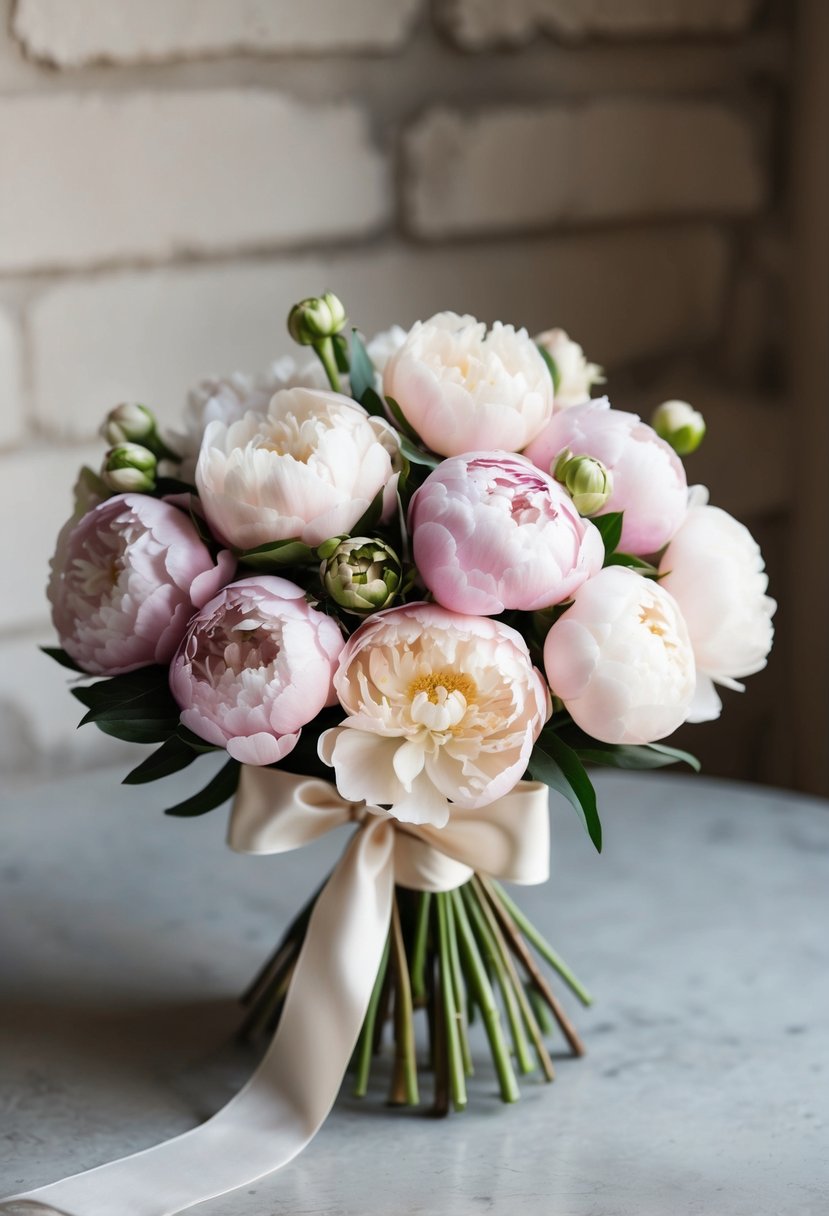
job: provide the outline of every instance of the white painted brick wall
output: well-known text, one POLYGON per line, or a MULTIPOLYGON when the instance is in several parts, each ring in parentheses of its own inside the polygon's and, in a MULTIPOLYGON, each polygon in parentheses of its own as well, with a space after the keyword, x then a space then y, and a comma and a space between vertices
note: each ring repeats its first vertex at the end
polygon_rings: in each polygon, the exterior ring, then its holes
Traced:
POLYGON ((242 52, 252 54, 393 49, 404 43, 423 0, 315 0, 312 4, 289 0, 145 0, 129 4, 99 0, 17 0, 12 29, 30 54, 66 68, 98 61, 129 63, 242 52))
POLYGON ((689 227, 598 236, 465 246, 454 249, 402 250, 280 260, 233 266, 128 273, 57 285, 32 303, 29 322, 35 370, 34 410, 40 428, 53 435, 80 438, 94 434, 106 409, 122 399, 139 399, 167 413, 178 408, 187 387, 202 374, 261 369, 291 346, 283 323, 291 301, 327 287, 342 293, 354 323, 371 332, 395 322, 407 325, 444 307, 524 323, 535 331, 561 322, 582 340, 593 358, 607 365, 699 344, 711 336, 719 325, 728 266, 727 246, 710 227, 689 227), (648 283, 631 309, 630 283, 648 283))
POLYGON ((737 113, 719 104, 606 100, 572 108, 556 107, 478 111, 470 115, 444 110, 427 113, 406 138, 407 213, 414 232, 431 237, 482 231, 551 227, 560 222, 574 223, 708 213, 743 214, 760 210, 768 192, 753 130, 737 113))
POLYGON ((675 37, 682 34, 711 35, 733 34, 747 27, 757 11, 761 0, 437 0, 446 25, 465 49, 476 50, 500 43, 523 43, 542 31, 566 39, 583 39, 593 37, 675 37))
POLYGON ((0 161, 5 167, 0 195, 0 269, 13 270, 101 263, 115 259, 164 258, 184 253, 213 253, 369 233, 384 221, 389 209, 383 161, 367 136, 365 116, 353 105, 306 106, 267 91, 236 89, 211 92, 21 96, 0 98, 0 161))
POLYGON ((26 428, 25 403, 23 393, 20 340, 18 327, 10 313, 0 306, 0 449, 17 445, 23 440, 26 428))

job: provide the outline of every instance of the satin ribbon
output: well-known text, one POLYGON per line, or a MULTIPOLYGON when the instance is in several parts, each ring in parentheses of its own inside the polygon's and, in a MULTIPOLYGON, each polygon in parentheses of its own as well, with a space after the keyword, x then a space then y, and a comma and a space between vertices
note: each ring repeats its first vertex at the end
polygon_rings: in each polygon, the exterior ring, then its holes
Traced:
POLYGON ((389 930, 395 883, 421 891, 447 891, 463 884, 475 870, 524 885, 544 882, 549 874, 548 790, 540 783, 521 782, 508 796, 475 811, 454 807, 444 829, 400 823, 379 808, 344 801, 331 783, 244 765, 229 825, 229 844, 237 851, 255 854, 281 853, 298 848, 346 823, 356 823, 356 830, 314 906, 275 1036, 253 1077, 223 1109, 199 1127, 152 1148, 1 1202, 0 1211, 10 1216, 170 1216, 252 1182, 284 1166, 302 1151, 324 1122, 336 1098, 362 1026, 389 930))

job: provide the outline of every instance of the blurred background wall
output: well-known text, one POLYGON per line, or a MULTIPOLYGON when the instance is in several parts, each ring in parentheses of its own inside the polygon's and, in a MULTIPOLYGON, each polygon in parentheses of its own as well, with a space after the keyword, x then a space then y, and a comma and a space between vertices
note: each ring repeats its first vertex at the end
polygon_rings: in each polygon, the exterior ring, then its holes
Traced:
POLYGON ((827 4, 714 0, 171 0, 0 0, 0 759, 6 771, 45 771, 119 759, 119 745, 88 728, 75 735, 77 715, 61 672, 34 648, 51 637, 42 585, 78 464, 101 460, 96 428, 112 403, 137 398, 172 418, 190 385, 203 374, 260 369, 289 348, 283 320, 293 300, 329 286, 346 300, 353 321, 369 332, 449 307, 540 329, 562 324, 607 371, 611 400, 645 415, 667 396, 687 398, 707 416, 710 437, 688 464, 690 480, 708 483, 714 500, 747 521, 765 549, 779 611, 777 651, 744 698, 726 693, 725 719, 685 735, 711 772, 829 791, 826 755, 829 673, 826 645, 827 317, 827 4))

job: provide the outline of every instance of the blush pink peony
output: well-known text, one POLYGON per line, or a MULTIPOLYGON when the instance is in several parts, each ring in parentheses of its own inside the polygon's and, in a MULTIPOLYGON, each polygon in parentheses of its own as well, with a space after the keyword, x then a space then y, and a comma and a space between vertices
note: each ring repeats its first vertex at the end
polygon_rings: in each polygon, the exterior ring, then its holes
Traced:
POLYGON ((215 562, 189 517, 169 503, 141 494, 124 494, 107 499, 84 514, 73 527, 61 531, 48 589, 53 621, 63 647, 82 669, 93 674, 114 675, 170 660, 195 609, 210 599, 233 574, 236 560, 224 550, 215 562))
POLYGON ((375 614, 347 641, 333 682, 347 717, 342 725, 325 732, 320 738, 320 756, 335 769, 337 788, 345 798, 389 807, 391 815, 403 821, 445 827, 452 803, 468 808, 482 807, 508 793, 524 775, 534 742, 548 714, 548 693, 519 632, 488 618, 457 615, 435 605, 420 602, 375 614))
POLYGON ((171 666, 170 687, 182 711, 181 722, 201 738, 226 749, 232 757, 247 764, 264 765, 280 761, 296 746, 301 728, 315 717, 332 698, 332 675, 344 643, 335 621, 309 606, 300 587, 282 578, 262 575, 228 585, 192 619, 171 666))
POLYGON ((548 473, 562 451, 570 449, 574 455, 589 455, 600 461, 612 474, 612 492, 603 513, 624 511, 620 550, 641 556, 655 554, 665 546, 684 519, 687 502, 687 481, 682 463, 672 448, 634 414, 611 409, 605 397, 558 412, 545 429, 526 449, 524 454, 541 469, 548 473))
POLYGON ((414 325, 402 345, 390 357, 384 371, 384 392, 398 403, 408 421, 431 449, 445 457, 483 448, 518 451, 540 432, 553 413, 553 382, 544 360, 527 332, 496 322, 490 331, 473 317, 446 312, 414 325))
POLYGON ((522 457, 500 452, 479 452, 444 460, 412 498, 409 520, 415 561, 424 582, 440 604, 456 612, 495 616, 507 609, 533 611, 562 602, 603 565, 604 549, 600 534, 593 524, 580 517, 565 489, 522 457))
POLYGON ((643 744, 668 736, 685 721, 695 690, 695 662, 687 629, 676 602, 659 584, 623 567, 607 567, 576 592, 574 602, 550 629, 544 647, 545 670, 554 694, 560 698, 578 726, 596 739, 615 744, 643 744))

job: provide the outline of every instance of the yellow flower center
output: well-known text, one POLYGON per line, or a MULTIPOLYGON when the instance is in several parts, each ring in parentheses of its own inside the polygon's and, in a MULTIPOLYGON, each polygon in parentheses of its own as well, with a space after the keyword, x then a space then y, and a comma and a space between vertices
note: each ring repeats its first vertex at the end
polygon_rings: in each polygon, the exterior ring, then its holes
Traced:
POLYGON ((467 674, 444 670, 417 677, 409 686, 408 695, 412 701, 418 693, 425 692, 431 704, 439 704, 438 689, 443 689, 447 695, 455 691, 460 692, 468 704, 474 701, 477 693, 477 687, 473 679, 467 674))

